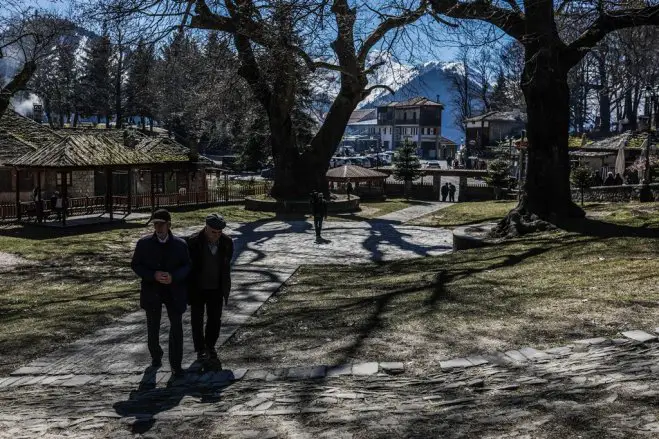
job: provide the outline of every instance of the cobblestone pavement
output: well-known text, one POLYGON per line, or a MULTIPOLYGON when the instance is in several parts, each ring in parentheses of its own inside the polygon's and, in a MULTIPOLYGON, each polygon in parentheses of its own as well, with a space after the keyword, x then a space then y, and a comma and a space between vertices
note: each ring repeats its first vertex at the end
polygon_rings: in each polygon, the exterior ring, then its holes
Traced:
MULTIPOLYGON (((394 259, 450 252, 450 232, 430 228, 397 226, 385 222, 373 223, 327 223, 327 235, 332 235, 333 239, 321 244, 316 243, 311 223, 302 221, 276 222, 232 224, 229 234, 235 239, 235 256, 232 274, 232 292, 229 305, 223 313, 223 323, 219 343, 224 343, 294 272, 300 264, 358 263, 370 260, 394 259)), ((16 372, 23 374, 74 375, 138 373, 151 361, 146 346, 146 327, 144 313, 139 311, 120 318, 115 323, 29 364, 16 372)), ((191 365, 195 358, 191 340, 189 313, 184 315, 184 365, 191 365)), ((164 317, 160 340, 167 340, 168 326, 164 317)), ((184 236, 200 229, 196 227, 174 231, 184 236)), ((163 348, 167 359, 167 343, 162 343, 163 348)))
MULTIPOLYGON (((150 363, 145 344, 145 324, 142 312, 127 315, 112 325, 32 363, 0 379, 0 438, 69 437, 111 438, 134 437, 169 438, 204 437, 257 438, 522 437, 656 437, 659 433, 656 409, 659 385, 654 378, 658 371, 659 346, 654 335, 639 331, 629 331, 619 340, 591 339, 543 352, 532 348, 438 361, 437 367, 421 376, 409 374, 402 363, 372 362, 328 366, 320 365, 279 369, 231 369, 230 359, 225 359, 225 371, 203 370, 191 360, 190 337, 186 334, 186 364, 191 364, 185 378, 173 381, 166 365, 157 371, 144 366, 150 363)), ((231 235, 237 238, 232 305, 224 317, 223 342, 302 264, 350 263, 436 254, 450 250, 449 231, 395 225, 382 219, 368 223, 328 223, 325 236, 331 242, 315 243, 311 224, 300 221, 232 225, 231 235)))
POLYGON ((431 202, 413 206, 386 214, 379 217, 377 219, 395 222, 404 223, 411 220, 437 211, 450 206, 455 203, 437 202, 431 202))
MULTIPOLYGON (((248 438, 366 438, 415 437, 424 438, 483 437, 548 438, 657 437, 659 430, 656 407, 659 385, 655 377, 659 369, 659 344, 624 338, 584 340, 543 352, 530 348, 442 362, 423 376, 409 376, 401 363, 365 363, 328 368, 318 367, 188 374, 185 379, 168 383, 168 374, 150 371, 130 375, 92 376, 73 381, 71 375, 48 381, 54 377, 16 376, 0 380, 0 437, 14 439, 40 437, 45 439, 59 437, 127 438, 138 437, 165 438, 207 437, 248 438)), ((639 339, 640 332, 626 336, 639 339)))

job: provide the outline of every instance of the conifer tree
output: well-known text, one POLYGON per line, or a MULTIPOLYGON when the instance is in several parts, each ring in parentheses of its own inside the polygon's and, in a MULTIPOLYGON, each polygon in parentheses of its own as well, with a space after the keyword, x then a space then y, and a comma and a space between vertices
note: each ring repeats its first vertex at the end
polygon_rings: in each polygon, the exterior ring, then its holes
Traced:
POLYGON ((85 62, 83 70, 82 85, 84 100, 86 104, 85 113, 88 115, 95 115, 99 124, 103 117, 106 121, 106 127, 109 127, 109 120, 111 112, 111 92, 112 86, 110 74, 110 62, 112 51, 109 35, 105 34, 99 38, 90 39, 87 47, 85 51, 85 62))
POLYGON ((394 180, 405 182, 405 195, 408 199, 408 187, 411 183, 413 181, 422 175, 421 164, 416 153, 416 145, 405 139, 404 143, 399 147, 394 156, 393 161, 394 168, 393 171, 394 180))

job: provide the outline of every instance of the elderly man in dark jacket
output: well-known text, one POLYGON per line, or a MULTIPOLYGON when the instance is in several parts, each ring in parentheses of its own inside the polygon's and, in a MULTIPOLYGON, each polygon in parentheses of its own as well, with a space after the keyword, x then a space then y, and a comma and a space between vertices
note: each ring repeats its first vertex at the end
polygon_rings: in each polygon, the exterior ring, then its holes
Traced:
POLYGON ((187 245, 184 240, 173 235, 171 231, 171 216, 165 209, 159 209, 151 216, 155 231, 153 235, 141 238, 137 243, 131 265, 132 269, 141 279, 140 305, 146 311, 148 335, 148 346, 152 359, 152 367, 161 367, 163 352, 159 340, 162 305, 165 305, 170 323, 169 344, 169 360, 172 372, 175 377, 183 376, 182 364, 183 344, 182 316, 187 307, 186 278, 191 268, 191 263, 187 245))
POLYGON ((231 287, 230 266, 233 253, 233 242, 231 238, 222 232, 227 224, 221 215, 212 214, 207 217, 204 229, 192 235, 187 239, 192 261, 192 269, 188 278, 189 300, 191 308, 191 321, 193 341, 198 360, 202 361, 210 359, 220 364, 215 346, 219 337, 223 304, 227 304, 231 287), (205 331, 204 330, 204 313, 207 317, 205 331))

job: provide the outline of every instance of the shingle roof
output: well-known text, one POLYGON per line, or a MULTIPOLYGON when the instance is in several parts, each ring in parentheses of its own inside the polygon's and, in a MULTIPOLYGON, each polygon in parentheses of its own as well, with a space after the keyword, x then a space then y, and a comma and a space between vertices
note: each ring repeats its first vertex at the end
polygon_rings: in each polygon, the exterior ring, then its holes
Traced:
POLYGON ((159 137, 146 137, 140 141, 135 147, 134 149, 150 156, 157 162, 164 161, 188 161, 190 157, 190 150, 171 138, 157 136, 159 137))
POLYGON ((19 157, 23 155, 36 150, 36 149, 33 145, 18 138, 11 133, 1 130, 0 131, 0 165, 3 163, 19 157))
POLYGON ((362 179, 370 179, 387 178, 388 175, 377 171, 354 165, 344 165, 327 171, 326 176, 330 179, 353 179, 357 180, 362 179))
POLYGON ((54 131, 28 118, 24 117, 9 108, 0 118, 0 163, 14 159, 34 150, 43 145, 53 142, 62 138, 62 137, 54 131))
POLYGON ((349 125, 364 121, 375 120, 377 119, 377 110, 374 108, 370 109, 360 109, 354 110, 349 119, 348 124, 349 125))
POLYGON ((466 122, 493 121, 519 121, 526 122, 526 113, 519 110, 513 110, 511 111, 492 111, 484 113, 480 115, 465 119, 466 122))
POLYGON ((156 162, 154 158, 140 151, 127 148, 105 136, 86 134, 75 134, 59 140, 22 156, 9 162, 10 165, 28 167, 41 167, 45 168, 52 167, 58 168, 67 167, 98 167, 124 165, 147 164, 156 162))
POLYGON ((391 102, 386 106, 395 107, 420 106, 438 106, 444 108, 443 104, 440 103, 421 96, 417 96, 409 99, 405 101, 395 102, 391 102))

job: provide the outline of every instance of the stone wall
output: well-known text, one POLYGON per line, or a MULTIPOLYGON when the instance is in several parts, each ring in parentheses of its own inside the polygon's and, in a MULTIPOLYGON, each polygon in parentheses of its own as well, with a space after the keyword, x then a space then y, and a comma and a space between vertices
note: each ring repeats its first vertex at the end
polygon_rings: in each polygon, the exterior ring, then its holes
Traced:
POLYGON ((73 171, 71 178, 71 187, 67 189, 69 198, 86 197, 93 197, 95 194, 95 184, 94 171, 73 171))
MULTIPOLYGON (((638 201, 640 196, 641 185, 620 185, 616 186, 603 186, 593 187, 584 191, 584 201, 599 202, 621 202, 638 201)), ((572 191, 572 199, 576 202, 581 202, 581 193, 579 189, 573 188, 572 191)), ((659 183, 650 184, 655 200, 659 200, 659 183)))

